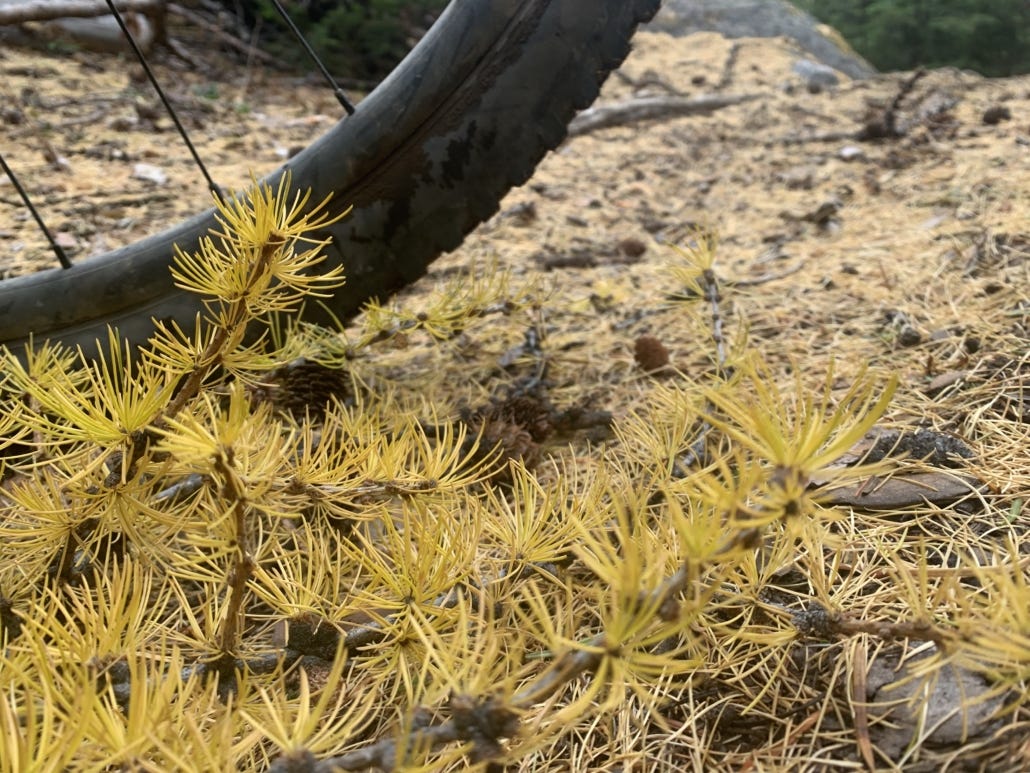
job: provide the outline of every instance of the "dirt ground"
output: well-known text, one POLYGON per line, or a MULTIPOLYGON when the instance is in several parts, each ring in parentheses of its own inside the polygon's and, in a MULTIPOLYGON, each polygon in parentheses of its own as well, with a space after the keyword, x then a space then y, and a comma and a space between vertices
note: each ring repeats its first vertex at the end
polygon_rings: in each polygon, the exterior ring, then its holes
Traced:
MULTIPOLYGON (((868 364, 877 373, 899 372, 902 383, 888 416, 895 427, 932 429, 958 438, 972 450, 967 473, 985 487, 975 514, 930 496, 914 538, 971 544, 988 532, 1017 539, 1025 556, 1030 489, 1030 229, 1030 77, 994 80, 952 70, 888 74, 811 94, 791 69, 800 54, 784 39, 731 41, 711 32, 680 38, 642 32, 628 61, 604 89, 599 105, 650 95, 749 94, 750 100, 707 115, 662 119, 604 129, 571 139, 546 158, 530 182, 509 194, 498 213, 397 301, 411 306, 453 271, 497 264, 509 268, 516 280, 552 287, 547 320, 551 346, 563 354, 556 364, 554 400, 587 398, 619 416, 631 408, 657 376, 644 375, 634 359, 634 342, 654 335, 670 351, 670 365, 681 373, 702 373, 711 363, 710 348, 671 306, 668 267, 699 226, 717 232, 720 244, 716 269, 724 287, 724 313, 732 330, 747 330, 751 342, 782 375, 795 370, 817 385, 832 364, 843 381, 868 364), (896 138, 860 139, 901 94, 896 138)), ((207 203, 206 187, 135 67, 114 56, 0 50, 0 146, 73 260, 83 260, 172 223, 207 203)), ((203 55, 190 64, 161 53, 157 67, 216 181, 231 188, 271 169, 338 119, 340 111, 330 93, 298 78, 203 55)), ((783 720, 783 734, 748 726, 744 707, 713 732, 726 769, 781 769, 771 759, 791 759, 785 767, 810 770, 856 769, 861 744, 847 717, 783 720), (806 749, 796 755, 748 756, 749 732, 756 748, 778 750, 788 739, 806 749)), ((924 769, 937 771, 945 758, 958 769, 1026 770, 1030 764, 1024 705, 1003 726, 986 722, 965 736, 938 737, 924 769)), ((52 260, 6 179, 0 179, 0 271, 9 276, 40 268, 52 260)), ((902 760, 906 742, 873 727, 872 742, 902 760)), ((898 644, 882 661, 914 653, 898 644)))

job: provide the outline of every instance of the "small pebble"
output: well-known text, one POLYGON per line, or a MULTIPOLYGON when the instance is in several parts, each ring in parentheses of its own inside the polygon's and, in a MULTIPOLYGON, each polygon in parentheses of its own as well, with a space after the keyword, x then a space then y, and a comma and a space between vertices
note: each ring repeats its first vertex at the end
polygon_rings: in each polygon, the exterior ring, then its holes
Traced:
POLYGON ((620 240, 617 245, 620 252, 626 256, 632 258, 638 258, 646 251, 647 247, 643 241, 634 237, 628 237, 620 240))
POLYGON ((997 125, 1003 121, 1012 119, 1011 112, 1008 107, 1001 105, 996 105, 985 110, 982 119, 983 123, 989 125, 997 125))
POLYGON ((899 329, 897 340, 900 345, 904 347, 909 347, 917 345, 922 342, 922 336, 916 328, 910 325, 906 324, 899 329))

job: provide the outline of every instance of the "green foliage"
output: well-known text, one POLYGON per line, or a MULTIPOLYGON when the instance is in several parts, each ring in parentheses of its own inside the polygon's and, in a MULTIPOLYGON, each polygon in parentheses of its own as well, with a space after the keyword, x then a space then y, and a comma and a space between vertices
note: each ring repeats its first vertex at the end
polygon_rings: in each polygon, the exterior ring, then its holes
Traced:
MULTIPOLYGON (((295 23, 336 76, 376 82, 386 76, 415 43, 447 4, 448 0, 344 0, 340 2, 315 0, 311 2, 282 2, 295 23)), ((269 0, 250 0, 241 6, 262 21, 263 44, 274 52, 281 49, 288 61, 295 61, 296 49, 281 18, 269 0)))
MULTIPOLYGON (((703 381, 653 386, 634 411, 615 424, 613 442, 587 465, 560 451, 534 469, 529 453, 544 421, 525 384, 505 405, 440 423, 444 405, 389 374, 387 349, 420 334, 438 342, 455 340, 491 312, 517 316, 543 303, 533 291, 515 292, 503 276, 459 281, 420 315, 373 309, 353 340, 291 320, 298 305, 344 281, 337 273, 316 274, 322 244, 310 236, 326 222, 325 206, 288 193, 286 182, 219 205, 222 228, 194 255, 177 256, 176 282, 204 296, 206 309, 190 332, 164 326, 133 362, 113 332, 107 353, 95 362, 47 345, 21 359, 4 353, 0 417, 8 473, 0 509, 0 771, 49 770, 430 770, 521 761, 542 770, 576 733, 607 733, 620 716, 648 717, 646 732, 674 733, 667 715, 710 679, 732 685, 757 706, 789 663, 796 625, 760 595, 785 566, 804 565, 826 606, 838 597, 823 573, 835 511, 822 505, 822 482, 851 483, 887 468, 836 463, 883 413, 896 385, 861 376, 847 387, 831 372, 814 395, 800 379, 784 392, 743 337, 731 348, 714 332, 715 373, 703 381), (303 368, 306 399, 299 410, 287 384, 294 368, 303 368), (316 376, 333 387, 326 395, 311 389, 316 376), (772 676, 744 684, 759 667, 772 676)), ((919 617, 931 604, 911 582, 915 623, 879 626, 885 637, 923 632, 936 643, 959 646, 1008 686, 1025 675, 1027 616, 969 605, 966 613, 1010 633, 983 638, 971 623, 964 639, 919 617)), ((676 272, 686 307, 719 302, 712 240, 702 240, 676 272)), ((985 573, 1014 610, 1025 610, 1025 587, 985 573)), ((845 617, 827 613, 824 618, 844 631, 845 617)))
POLYGON ((838 30, 856 50, 881 70, 913 69, 919 66, 935 67, 952 66, 974 70, 988 76, 1006 76, 1030 71, 1030 9, 1022 0, 867 0, 852 3, 847 0, 801 0, 796 4, 838 30))

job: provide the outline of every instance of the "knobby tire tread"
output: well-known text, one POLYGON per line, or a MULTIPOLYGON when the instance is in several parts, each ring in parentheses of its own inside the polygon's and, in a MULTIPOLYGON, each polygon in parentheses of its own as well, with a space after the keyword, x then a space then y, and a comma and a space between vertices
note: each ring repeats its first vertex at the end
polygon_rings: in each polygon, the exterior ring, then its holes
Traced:
MULTIPOLYGON (((384 298, 420 277, 435 257, 457 247, 472 229, 495 213, 507 190, 526 181, 542 157, 562 141, 573 114, 593 103, 605 78, 627 55, 633 30, 656 12, 660 0, 453 0, 436 24, 389 77, 344 120, 266 179, 273 184, 289 169, 295 188, 311 188, 315 203, 331 193, 334 208, 354 207, 349 215, 322 235, 333 239, 327 250, 327 266, 344 265, 346 282, 323 307, 309 303, 304 316, 319 323, 352 317, 370 298, 384 298)), ((67 269, 54 269, 0 283, 0 342, 20 353, 33 340, 55 340, 93 352, 111 324, 133 344, 143 344, 153 331, 153 319, 173 319, 190 331, 202 299, 175 287, 169 271, 174 244, 191 253, 216 224, 210 209, 166 231, 67 269)))

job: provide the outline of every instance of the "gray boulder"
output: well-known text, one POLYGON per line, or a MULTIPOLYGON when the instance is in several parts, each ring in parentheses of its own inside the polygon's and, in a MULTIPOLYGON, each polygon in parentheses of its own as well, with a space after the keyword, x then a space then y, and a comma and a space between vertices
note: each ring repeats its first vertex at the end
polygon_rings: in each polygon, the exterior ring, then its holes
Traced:
POLYGON ((683 36, 699 31, 714 31, 731 38, 746 37, 786 37, 792 39, 814 59, 855 79, 862 79, 876 74, 875 68, 853 50, 837 32, 784 0, 664 0, 662 7, 654 19, 645 29, 683 36))
POLYGON ((839 85, 839 80, 834 69, 824 64, 807 59, 800 59, 794 63, 792 70, 805 81, 806 88, 812 93, 819 93, 825 90, 839 85))

